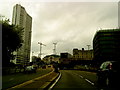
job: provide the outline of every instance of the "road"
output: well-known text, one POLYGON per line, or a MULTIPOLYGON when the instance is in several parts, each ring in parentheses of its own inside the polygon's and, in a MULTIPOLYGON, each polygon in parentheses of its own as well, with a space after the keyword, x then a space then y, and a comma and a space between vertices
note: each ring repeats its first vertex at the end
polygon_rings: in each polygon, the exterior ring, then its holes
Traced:
POLYGON ((62 89, 67 88, 79 88, 81 90, 87 90, 85 89, 90 90, 98 90, 97 85, 96 81, 97 83, 97 78, 96 73, 92 72, 83 71, 73 70, 62 70, 60 71, 61 73, 61 77, 54 87, 53 86, 53 90, 57 88, 64 88, 62 89))

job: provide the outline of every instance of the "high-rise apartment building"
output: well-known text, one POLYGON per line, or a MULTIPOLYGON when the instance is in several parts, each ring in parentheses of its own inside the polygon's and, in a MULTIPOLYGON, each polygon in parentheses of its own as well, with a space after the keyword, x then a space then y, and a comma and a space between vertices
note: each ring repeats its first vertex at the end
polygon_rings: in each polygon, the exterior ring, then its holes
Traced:
POLYGON ((118 26, 120 29, 120 0, 118 3, 118 26))
POLYGON ((27 65, 28 64, 30 60, 30 56, 31 42, 31 34, 32 22, 32 18, 26 11, 24 7, 18 4, 16 4, 13 9, 13 11, 12 24, 18 25, 19 26, 23 28, 23 38, 22 36, 23 40, 23 43, 21 48, 16 51, 16 64, 27 65))

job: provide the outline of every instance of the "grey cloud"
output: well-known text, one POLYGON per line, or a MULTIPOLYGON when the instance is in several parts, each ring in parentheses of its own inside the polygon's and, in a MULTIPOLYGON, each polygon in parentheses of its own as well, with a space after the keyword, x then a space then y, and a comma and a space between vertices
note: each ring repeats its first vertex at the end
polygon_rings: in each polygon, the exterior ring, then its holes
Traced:
MULTIPOLYGON (((79 49, 83 48, 87 49, 87 44, 90 44, 92 49, 92 42, 95 32, 100 28, 114 28, 118 26, 118 20, 117 22, 118 17, 117 8, 117 2, 111 2, 113 3, 107 2, 108 3, 98 2, 53 2, 48 2, 50 3, 42 2, 21 2, 21 5, 25 7, 26 11, 31 15, 33 19, 32 28, 32 39, 31 46, 32 44, 31 51, 33 51, 35 55, 38 55, 39 51, 39 47, 38 42, 41 42, 47 45, 46 47, 43 47, 42 52, 45 54, 49 54, 53 53, 53 42, 57 42, 57 53, 64 52, 66 51, 72 53, 72 49, 75 48, 79 48, 79 49)), ((10 2, 8 3, 4 3, 3 7, 4 9, 5 10, 1 9, 0 10, 3 15, 6 15, 6 17, 11 19, 12 15, 12 9, 15 4, 19 2, 10 2)))
POLYGON ((74 47, 82 48, 83 47, 87 49, 87 44, 91 44, 91 49, 92 47, 92 40, 97 28, 101 26, 104 28, 105 27, 115 27, 115 26, 117 22, 115 24, 116 18, 116 7, 117 9, 116 4, 104 3, 46 3, 48 4, 44 4, 44 8, 39 9, 36 24, 35 26, 36 30, 35 30, 33 39, 40 40, 48 44, 48 47, 46 47, 45 52, 52 52, 52 43, 54 42, 58 42, 57 52, 59 53, 65 51, 71 52, 74 47), (113 24, 112 25, 112 26, 109 25, 113 24), (108 24, 109 23, 111 24, 108 24))
MULTIPOLYGON (((53 42, 58 42, 57 47, 57 53, 59 54, 61 52, 67 51, 71 53, 73 48, 79 48, 79 49, 83 48, 87 49, 87 44, 90 44, 92 49, 92 40, 96 31, 99 27, 104 28, 113 28, 117 27, 117 3, 110 3, 90 2, 81 2, 77 3, 73 2, 66 2, 58 3, 52 2, 48 3, 40 2, 25 2, 20 5, 23 5, 28 13, 32 16, 33 20, 32 31, 32 44, 31 51, 34 51, 34 55, 35 53, 37 55, 39 52, 39 47, 38 42, 41 42, 47 45, 46 47, 43 47, 42 52, 46 54, 51 54, 53 51, 53 42)), ((9 5, 12 5, 11 8, 14 6, 13 3, 9 5)), ((11 11, 10 11, 11 13, 13 12, 11 11)))

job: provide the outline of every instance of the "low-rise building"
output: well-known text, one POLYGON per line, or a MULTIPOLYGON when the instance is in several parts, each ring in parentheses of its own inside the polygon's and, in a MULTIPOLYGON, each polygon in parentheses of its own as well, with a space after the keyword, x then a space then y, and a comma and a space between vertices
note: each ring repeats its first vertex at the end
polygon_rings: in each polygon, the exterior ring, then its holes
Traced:
POLYGON ((69 53, 65 52, 66 53, 60 53, 60 63, 65 64, 69 64, 72 57, 73 56, 69 53))
POLYGON ((73 60, 93 60, 93 56, 94 58, 93 54, 93 50, 84 50, 84 48, 81 49, 83 50, 73 49, 73 60))
POLYGON ((52 63, 50 62, 54 62, 59 63, 60 61, 59 62, 60 56, 58 55, 51 54, 53 55, 48 55, 46 56, 42 59, 45 63, 50 64, 52 63))

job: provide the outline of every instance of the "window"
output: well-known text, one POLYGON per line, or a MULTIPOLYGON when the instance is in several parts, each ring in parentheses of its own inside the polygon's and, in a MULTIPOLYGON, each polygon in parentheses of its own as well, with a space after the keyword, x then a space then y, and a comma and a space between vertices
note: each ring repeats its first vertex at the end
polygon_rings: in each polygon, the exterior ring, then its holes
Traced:
POLYGON ((100 69, 107 69, 108 65, 109 67, 110 62, 104 62, 100 67, 100 69))

